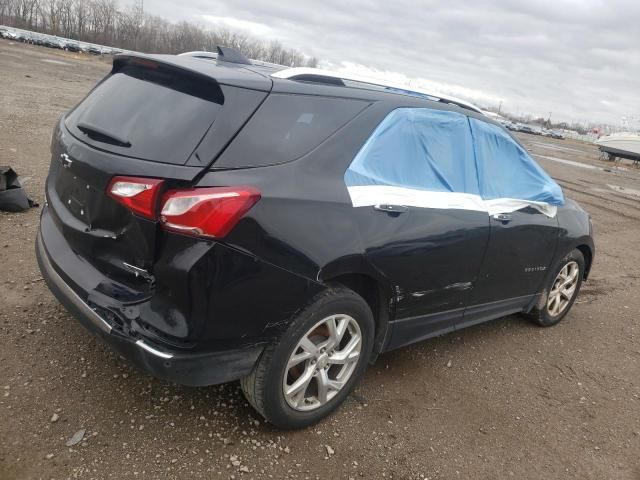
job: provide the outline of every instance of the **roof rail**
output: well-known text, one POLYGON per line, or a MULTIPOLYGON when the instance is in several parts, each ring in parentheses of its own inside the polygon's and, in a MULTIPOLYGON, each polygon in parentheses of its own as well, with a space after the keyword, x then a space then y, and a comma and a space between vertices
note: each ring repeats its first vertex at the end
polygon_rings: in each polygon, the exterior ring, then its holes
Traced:
POLYGON ((409 95, 416 95, 444 103, 450 103, 476 112, 482 114, 482 110, 478 107, 471 103, 454 97, 435 94, 424 89, 411 87, 404 85, 371 78, 353 74, 344 74, 322 69, 303 67, 295 67, 275 72, 271 76, 275 78, 326 83, 335 84, 342 81, 343 86, 345 81, 350 82, 354 82, 377 87, 381 87, 391 92, 409 95))
POLYGON ((178 54, 178 56, 188 56, 197 58, 216 59, 218 58, 218 54, 213 52, 203 51, 189 51, 191 52, 186 52, 178 54))
MULTIPOLYGON (((187 56, 196 58, 207 59, 220 60, 230 62, 229 58, 219 54, 220 53, 205 51, 190 51, 178 54, 177 56, 187 56)), ((282 65, 260 60, 251 59, 247 59, 250 65, 254 65, 275 68, 281 69, 284 68, 289 68, 282 65)))
POLYGON ((184 52, 177 56, 187 56, 206 59, 215 59, 231 63, 244 64, 249 65, 253 63, 239 51, 235 49, 227 47, 217 46, 217 52, 199 51, 184 52))

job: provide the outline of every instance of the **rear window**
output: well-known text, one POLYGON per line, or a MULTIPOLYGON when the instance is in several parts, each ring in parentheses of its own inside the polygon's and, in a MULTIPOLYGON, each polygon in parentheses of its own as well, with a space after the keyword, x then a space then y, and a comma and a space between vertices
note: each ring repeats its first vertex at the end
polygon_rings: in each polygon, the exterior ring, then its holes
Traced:
POLYGON ((101 82, 68 116, 65 123, 75 136, 84 141, 105 150, 120 154, 152 161, 175 164, 184 164, 215 119, 223 103, 223 96, 218 83, 161 65, 153 64, 146 66, 128 64, 101 82))
POLYGON ((299 158, 311 151, 352 119, 370 103, 365 101, 327 97, 303 95, 271 94, 229 147, 213 165, 217 168, 234 168, 271 165, 288 162, 299 158))

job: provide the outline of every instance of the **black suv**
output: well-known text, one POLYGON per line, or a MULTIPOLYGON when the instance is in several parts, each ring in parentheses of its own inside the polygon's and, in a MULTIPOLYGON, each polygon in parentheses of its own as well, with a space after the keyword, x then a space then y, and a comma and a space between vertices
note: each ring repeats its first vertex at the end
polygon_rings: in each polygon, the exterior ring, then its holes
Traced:
POLYGON ((147 372, 182 384, 202 386, 240 379, 246 398, 269 421, 282 428, 297 428, 319 421, 343 401, 378 354, 437 335, 520 311, 541 325, 554 325, 567 314, 592 263, 594 251, 589 217, 537 166, 521 145, 502 128, 465 103, 307 69, 297 70, 250 62, 231 50, 222 51, 218 59, 163 55, 124 55, 114 58, 112 71, 73 109, 61 118, 52 137, 52 157, 36 246, 37 262, 50 289, 78 320, 147 372))

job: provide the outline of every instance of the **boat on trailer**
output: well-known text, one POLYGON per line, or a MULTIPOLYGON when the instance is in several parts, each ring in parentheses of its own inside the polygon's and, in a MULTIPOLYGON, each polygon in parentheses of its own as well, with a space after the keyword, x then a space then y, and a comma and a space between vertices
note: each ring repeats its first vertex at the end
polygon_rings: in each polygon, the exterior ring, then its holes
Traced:
POLYGON ((617 133, 601 137, 595 142, 601 152, 601 156, 606 160, 614 161, 618 158, 622 158, 631 160, 636 164, 640 162, 640 134, 629 132, 617 133))

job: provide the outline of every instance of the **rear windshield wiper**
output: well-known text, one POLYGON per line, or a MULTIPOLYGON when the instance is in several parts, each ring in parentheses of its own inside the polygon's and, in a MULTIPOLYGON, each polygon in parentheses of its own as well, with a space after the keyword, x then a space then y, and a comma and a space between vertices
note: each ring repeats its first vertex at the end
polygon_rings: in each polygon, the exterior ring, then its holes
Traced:
POLYGON ((84 122, 78 122, 76 127, 93 140, 127 148, 131 147, 131 143, 127 140, 100 127, 84 122))

